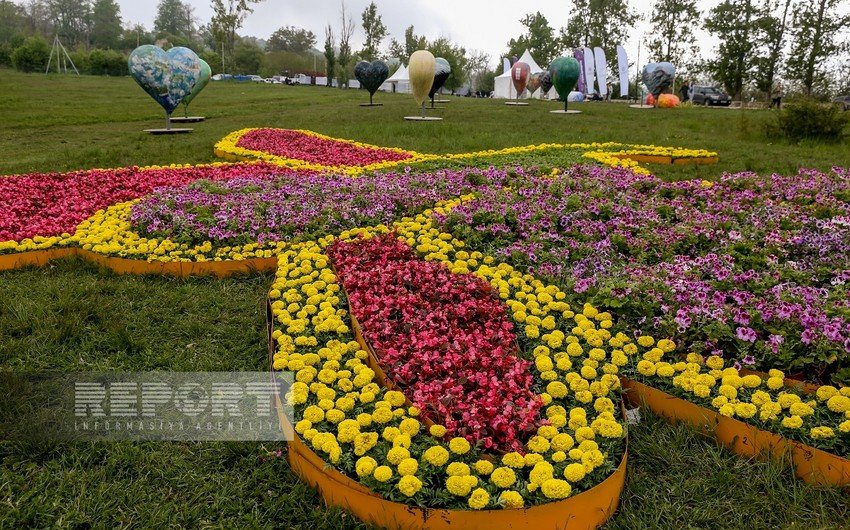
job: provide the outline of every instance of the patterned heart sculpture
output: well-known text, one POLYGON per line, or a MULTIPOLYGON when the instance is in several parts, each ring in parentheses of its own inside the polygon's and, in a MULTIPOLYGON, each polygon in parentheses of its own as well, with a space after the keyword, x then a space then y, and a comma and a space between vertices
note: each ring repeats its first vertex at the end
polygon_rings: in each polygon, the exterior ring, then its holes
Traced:
POLYGON ((540 74, 540 87, 543 93, 543 94, 547 94, 552 89, 553 85, 552 77, 550 71, 545 71, 540 74))
POLYGON ((527 83, 527 87, 530 93, 536 92, 538 88, 540 88, 541 84, 541 80, 542 72, 539 72, 534 74, 530 75, 527 83))
POLYGON ((435 67, 432 86, 428 94, 429 98, 433 99, 436 93, 445 83, 451 73, 451 67, 447 60, 441 57, 435 58, 435 67))
POLYGON ((418 50, 411 55, 408 69, 411 92, 417 105, 422 105, 427 97, 433 82, 436 63, 434 56, 429 51, 423 50, 418 50))
POLYGON ((519 98, 523 93, 527 87, 530 73, 530 68, 527 63, 519 61, 514 64, 511 69, 511 79, 516 92, 516 97, 519 98))
POLYGON ((166 113, 170 115, 183 99, 190 94, 201 77, 202 66, 199 57, 191 50, 184 47, 174 47, 166 52, 157 46, 149 45, 144 45, 135 49, 129 56, 128 65, 130 73, 139 85, 156 101, 165 109, 166 113))
POLYGON ((672 87, 675 76, 676 69, 674 65, 668 62, 662 62, 660 63, 650 63, 645 66, 642 73, 643 80, 650 94, 654 96, 656 101, 661 93, 667 91, 672 87))
POLYGON ((182 103, 186 108, 193 100, 208 84, 211 78, 211 69, 209 65, 206 61, 199 59, 201 66, 201 71, 199 80, 194 86, 188 95, 183 98, 182 103))
POLYGON ((367 89, 372 96, 389 76, 389 69, 386 63, 380 60, 376 60, 371 62, 365 61, 360 61, 355 65, 354 74, 355 77, 363 88, 367 89))
POLYGON ((550 69, 553 84, 559 96, 559 100, 566 101, 570 93, 575 87, 579 77, 579 70, 580 66, 577 60, 573 57, 559 57, 552 62, 550 69))

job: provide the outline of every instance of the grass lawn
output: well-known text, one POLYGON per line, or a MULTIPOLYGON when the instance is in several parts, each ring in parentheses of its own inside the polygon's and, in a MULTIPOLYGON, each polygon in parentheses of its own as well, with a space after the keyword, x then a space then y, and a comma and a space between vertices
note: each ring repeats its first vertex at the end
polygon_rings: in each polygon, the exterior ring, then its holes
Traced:
MULTIPOLYGON (((3 90, 0 174, 98 167, 213 161, 212 143, 236 128, 264 126, 306 128, 332 135, 429 152, 456 152, 552 141, 617 141, 703 148, 719 151, 721 164, 707 167, 652 167, 665 178, 717 178, 724 171, 794 172, 799 167, 850 166, 850 145, 806 145, 770 144, 760 134, 761 123, 771 118, 770 112, 696 108, 671 111, 640 111, 602 103, 578 105, 585 113, 578 116, 550 116, 554 103, 534 102, 527 108, 512 108, 490 100, 453 99, 441 124, 407 124, 400 117, 416 112, 408 95, 379 95, 383 108, 358 108, 364 92, 272 85, 212 83, 192 106, 192 113, 209 117, 190 135, 169 138, 144 136, 140 129, 159 126, 159 107, 129 79, 27 75, 1 71, 0 86, 3 90)), ((0 528, 69 527, 362 528, 356 520, 339 510, 324 509, 318 496, 298 481, 283 459, 273 455, 283 444, 231 443, 123 443, 42 445, 0 443, 0 528)), ((42 268, 0 272, 0 370, 38 371, 139 370, 222 371, 267 369, 263 304, 272 276, 262 275, 224 280, 118 276, 75 258, 42 268)), ((700 528, 850 528, 850 499, 845 491, 810 487, 794 479, 789 466, 743 460, 687 429, 647 416, 631 430, 628 482, 620 508, 606 529, 700 528)))

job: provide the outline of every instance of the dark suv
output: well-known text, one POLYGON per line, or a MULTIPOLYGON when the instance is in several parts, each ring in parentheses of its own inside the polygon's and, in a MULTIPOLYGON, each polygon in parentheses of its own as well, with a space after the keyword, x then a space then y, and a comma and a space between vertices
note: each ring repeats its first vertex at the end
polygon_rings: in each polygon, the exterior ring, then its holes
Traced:
POLYGON ((850 111, 850 95, 843 96, 838 96, 833 99, 833 103, 841 106, 844 111, 850 111))
POLYGON ((715 106, 713 105, 727 106, 731 106, 731 98, 724 92, 715 87, 709 86, 694 86, 692 99, 693 105, 698 105, 715 106))

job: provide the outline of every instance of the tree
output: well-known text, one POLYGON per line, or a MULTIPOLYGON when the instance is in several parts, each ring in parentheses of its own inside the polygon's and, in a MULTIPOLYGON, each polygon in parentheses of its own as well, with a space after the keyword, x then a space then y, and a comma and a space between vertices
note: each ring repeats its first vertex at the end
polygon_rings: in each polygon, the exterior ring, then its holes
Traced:
POLYGON ((695 34, 701 15, 698 9, 696 0, 656 0, 652 12, 650 23, 654 30, 647 43, 649 52, 656 61, 671 62, 681 70, 687 71, 691 70, 699 52, 695 34))
POLYGON ((521 56, 528 49, 532 56, 542 65, 547 65, 558 56, 561 48, 560 39, 556 37, 554 28, 550 26, 548 20, 539 11, 534 14, 527 14, 520 22, 527 28, 527 32, 516 39, 511 39, 508 43, 508 51, 507 56, 521 56))
POLYGON ((98 48, 114 49, 118 48, 123 30, 119 7, 115 0, 95 0, 92 11, 91 44, 98 48))
POLYGON ((119 47, 124 50, 131 50, 141 45, 154 43, 156 39, 152 33, 147 30, 142 24, 137 24, 122 31, 119 47))
POLYGON ((339 42, 339 50, 337 56, 337 76, 339 87, 342 88, 347 87, 349 75, 348 67, 352 59, 352 51, 350 41, 355 29, 355 24, 350 14, 347 15, 344 0, 341 3, 341 24, 339 42))
POLYGON ((593 47, 597 46, 602 47, 608 57, 613 57, 616 52, 616 45, 620 44, 626 39, 629 31, 639 18, 638 13, 629 9, 627 0, 573 0, 573 8, 570 19, 566 27, 561 32, 561 39, 564 46, 571 48, 581 46, 593 47))
POLYGON ((830 59, 835 59, 840 52, 847 49, 849 43, 839 41, 838 37, 850 24, 850 14, 839 14, 838 9, 843 2, 839 0, 804 0, 795 7, 793 18, 793 39, 791 51, 787 65, 789 78, 800 82, 806 94, 811 96, 815 87, 825 87, 830 59))
POLYGON ((258 74, 264 58, 264 52, 260 47, 253 43, 240 40, 235 47, 232 60, 234 72, 245 74, 258 74))
POLYGON ((194 32, 192 20, 192 9, 189 4, 185 4, 179 0, 161 0, 157 8, 157 13, 154 23, 154 30, 158 36, 162 36, 171 35, 191 39, 194 32))
POLYGON ((13 51, 11 55, 11 61, 15 68, 24 72, 44 72, 49 59, 50 49, 46 41, 40 36, 34 36, 26 39, 24 43, 13 51))
POLYGON ((302 53, 311 49, 316 43, 316 37, 314 32, 292 26, 288 26, 280 28, 272 34, 266 44, 265 51, 270 52, 287 51, 291 52, 302 53))
POLYGON ((247 15, 254 11, 249 5, 259 3, 263 0, 212 0, 211 5, 214 15, 210 22, 211 29, 215 37, 222 60, 222 71, 226 71, 226 63, 225 58, 227 53, 233 53, 237 30, 241 28, 247 15))
POLYGON ((382 21, 382 17, 378 14, 376 5, 373 0, 364 10, 362 14, 362 26, 366 35, 364 47, 361 53, 361 57, 368 60, 373 60, 377 58, 379 51, 380 44, 387 35, 388 31, 382 21))
POLYGON ((75 46, 79 44, 88 45, 88 36, 91 20, 91 5, 87 2, 76 0, 48 0, 47 5, 49 16, 55 31, 62 39, 66 46, 75 46))
POLYGON ((430 44, 428 48, 435 57, 443 57, 450 65, 452 71, 444 86, 452 91, 457 89, 464 85, 467 66, 466 50, 458 45, 454 44, 447 37, 440 37, 430 44))
POLYGON ((761 15, 757 22, 759 34, 758 43, 760 47, 759 55, 756 60, 757 66, 755 79, 757 88, 765 93, 769 99, 778 72, 787 40, 788 22, 792 0, 765 0, 761 11, 761 15))
POLYGON ((745 85, 750 79, 754 70, 756 48, 754 42, 757 31, 756 23, 758 12, 752 0, 727 0, 712 8, 704 27, 720 40, 715 58, 709 61, 707 65, 709 71, 733 97, 740 99, 745 85))
POLYGON ((326 62, 326 68, 327 86, 332 86, 332 80, 334 76, 336 59, 334 36, 332 27, 329 23, 325 29, 325 35, 324 54, 326 62))
POLYGON ((16 35, 23 32, 25 25, 25 13, 23 9, 16 4, 8 0, 0 0, 0 43, 4 43, 8 42, 16 35))
POLYGON ((390 47, 390 55, 399 59, 402 63, 407 64, 411 55, 416 51, 422 49, 426 49, 428 45, 427 39, 423 36, 417 36, 414 32, 414 26, 412 25, 405 30, 405 37, 404 44, 392 39, 390 47))
POLYGON ((487 71, 490 59, 490 55, 482 51, 472 50, 467 57, 467 61, 466 65, 467 71, 467 76, 472 90, 482 90, 482 86, 484 79, 485 72, 487 71))

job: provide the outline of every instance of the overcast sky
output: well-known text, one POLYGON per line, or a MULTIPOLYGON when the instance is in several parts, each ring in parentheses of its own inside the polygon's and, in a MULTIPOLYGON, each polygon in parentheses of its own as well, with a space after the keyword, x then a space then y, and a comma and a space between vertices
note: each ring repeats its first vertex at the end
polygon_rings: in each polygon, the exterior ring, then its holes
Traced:
MULTIPOLYGON (((496 64, 500 56, 506 52, 508 40, 522 34, 524 28, 519 21, 525 14, 540 11, 557 30, 568 22, 571 3, 567 0, 535 0, 523 2, 480 0, 375 0, 380 14, 392 37, 402 41, 405 28, 413 23, 416 34, 423 34, 430 39, 445 35, 468 49, 483 50, 491 55, 491 63, 496 64)), ((249 15, 239 33, 265 39, 279 27, 289 25, 307 28, 315 33, 320 47, 324 39, 324 28, 329 22, 339 28, 340 0, 266 0, 254 7, 254 13, 249 15)), ((152 29, 158 0, 119 0, 124 23, 141 23, 152 29)), ((371 0, 345 0, 346 8, 352 12, 358 30, 355 34, 355 50, 361 45, 363 38, 360 15, 371 0)), ((636 58, 638 42, 649 27, 645 21, 638 24, 625 45, 631 61, 636 58)), ((209 0, 188 0, 200 21, 206 24, 212 16, 209 0)), ((630 4, 645 16, 650 10, 651 2, 631 0, 630 4)), ((714 41, 709 35, 699 34, 699 40, 705 54, 714 46, 714 41)), ((707 11, 721 0, 706 0, 700 3, 700 8, 707 11)), ((389 38, 381 44, 385 49, 389 44, 389 38)), ((645 57, 646 52, 642 45, 641 56, 645 57)))

